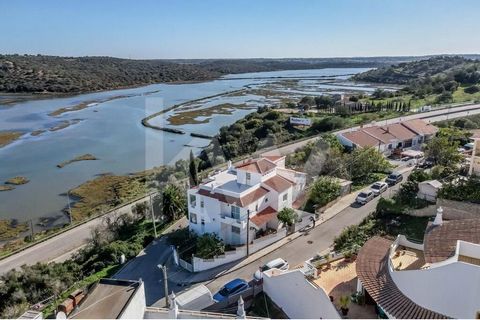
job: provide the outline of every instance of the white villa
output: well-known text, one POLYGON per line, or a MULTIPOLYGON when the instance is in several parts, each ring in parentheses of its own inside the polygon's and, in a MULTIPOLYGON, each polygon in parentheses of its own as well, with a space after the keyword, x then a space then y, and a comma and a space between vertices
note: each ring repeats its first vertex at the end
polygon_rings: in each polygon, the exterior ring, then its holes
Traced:
POLYGON ((234 168, 230 162, 228 169, 215 174, 204 181, 198 186, 188 190, 189 229, 199 234, 216 233, 226 244, 237 245, 247 244, 247 228, 251 229, 248 237, 250 241, 256 238, 257 233, 269 229, 277 230, 280 226, 276 214, 285 207, 290 207, 304 189, 306 181, 306 174, 285 168, 285 156, 265 156, 260 158, 246 161, 234 168))
POLYGON ((478 138, 474 140, 474 146, 472 152, 470 167, 469 174, 472 175, 480 175, 480 138, 479 140, 478 138))

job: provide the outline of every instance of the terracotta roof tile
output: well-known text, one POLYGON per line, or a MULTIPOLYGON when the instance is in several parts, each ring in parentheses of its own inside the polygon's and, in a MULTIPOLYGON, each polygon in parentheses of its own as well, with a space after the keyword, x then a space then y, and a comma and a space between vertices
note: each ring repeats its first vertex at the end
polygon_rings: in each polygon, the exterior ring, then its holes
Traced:
POLYGON ((260 187, 239 198, 234 197, 226 195, 216 192, 212 193, 208 190, 203 189, 199 189, 198 194, 219 200, 221 202, 230 204, 234 204, 241 207, 245 207, 258 200, 265 195, 270 191, 263 187, 260 187))
POLYGON ((366 133, 362 131, 357 130, 355 131, 342 133, 342 135, 356 145, 360 147, 367 147, 378 146, 380 141, 377 139, 366 133))
POLYGON ((271 207, 269 206, 258 213, 254 216, 250 218, 250 221, 256 225, 260 227, 260 226, 269 221, 277 216, 277 211, 271 207))
POLYGON ((437 127, 420 119, 413 119, 415 120, 410 120, 400 123, 404 126, 410 130, 411 130, 421 135, 429 135, 434 134, 438 131, 437 127))
POLYGON ((386 144, 390 143, 391 141, 396 140, 396 137, 391 133, 389 131, 388 127, 381 127, 376 126, 372 127, 364 128, 361 130, 386 144))
POLYGON ((273 156, 261 156, 264 158, 269 160, 273 162, 276 162, 286 157, 284 156, 277 156, 271 155, 273 156))
POLYGON ((274 169, 276 166, 276 164, 269 160, 262 158, 258 159, 249 160, 241 164, 236 166, 237 169, 245 170, 245 171, 263 174, 274 169))
POLYGON ((381 237, 376 236, 367 241, 360 250, 356 262, 356 270, 358 277, 367 291, 380 307, 395 318, 412 319, 416 318, 429 319, 447 318, 446 316, 422 307, 411 300, 401 292, 395 284, 389 273, 388 268, 389 251, 392 241, 381 237))
POLYGON ((387 126, 383 126, 382 128, 387 128, 390 134, 391 134, 397 138, 398 140, 402 140, 403 141, 412 139, 417 136, 417 134, 406 127, 399 123, 394 123, 396 124, 391 124, 387 126))
POLYGON ((442 225, 433 225, 431 222, 427 227, 424 238, 424 249, 425 261, 428 263, 434 263, 446 260, 447 259, 455 254, 457 240, 461 240, 477 244, 480 244, 480 219, 468 219, 444 221, 442 225))
POLYGON ((288 189, 294 185, 294 183, 287 179, 277 174, 262 183, 266 184, 266 185, 279 193, 286 191, 288 189))

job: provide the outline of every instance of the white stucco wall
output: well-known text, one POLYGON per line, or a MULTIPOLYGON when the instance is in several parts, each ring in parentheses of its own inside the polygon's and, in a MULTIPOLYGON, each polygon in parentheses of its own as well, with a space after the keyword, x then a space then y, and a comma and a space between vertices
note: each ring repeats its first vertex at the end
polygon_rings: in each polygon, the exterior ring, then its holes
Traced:
POLYGON ((263 290, 276 304, 282 308, 289 318, 294 319, 317 319, 321 318, 328 319, 340 319, 340 316, 331 302, 328 296, 323 289, 306 280, 304 274, 299 270, 292 270, 283 273, 274 269, 265 273, 263 279, 263 290), (275 274, 272 277, 272 272, 275 274))
POLYGON ((476 312, 480 311, 480 266, 460 262, 454 262, 435 268, 419 270, 395 271, 391 273, 393 279, 400 290, 407 296, 421 306, 453 318, 476 318, 476 312))
POLYGON ((134 295, 130 300, 128 304, 119 317, 119 319, 143 319, 144 312, 146 307, 145 292, 144 286, 143 282, 141 282, 134 295))

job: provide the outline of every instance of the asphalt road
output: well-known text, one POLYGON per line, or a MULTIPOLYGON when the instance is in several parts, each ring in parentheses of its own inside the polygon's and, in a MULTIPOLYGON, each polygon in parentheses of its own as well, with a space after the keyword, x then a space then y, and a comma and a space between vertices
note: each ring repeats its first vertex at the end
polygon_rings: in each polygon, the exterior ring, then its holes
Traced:
MULTIPOLYGON (((104 218, 97 218, 45 241, 7 258, 0 260, 0 275, 14 268, 17 268, 25 264, 29 265, 41 262, 60 261, 66 259, 85 244, 90 235, 91 229, 101 224, 104 218)), ((448 109, 438 110, 387 120, 386 123, 393 123, 418 118, 425 118, 431 116, 426 121, 437 121, 471 115, 480 113, 480 104, 476 104, 448 109)), ((316 137, 305 140, 275 149, 264 154, 287 154, 317 138, 316 137)), ((126 212, 130 211, 130 204, 117 211, 122 212, 126 212)), ((348 131, 353 129, 346 129, 341 131, 348 131)), ((138 201, 138 202, 146 200, 146 198, 138 201)))

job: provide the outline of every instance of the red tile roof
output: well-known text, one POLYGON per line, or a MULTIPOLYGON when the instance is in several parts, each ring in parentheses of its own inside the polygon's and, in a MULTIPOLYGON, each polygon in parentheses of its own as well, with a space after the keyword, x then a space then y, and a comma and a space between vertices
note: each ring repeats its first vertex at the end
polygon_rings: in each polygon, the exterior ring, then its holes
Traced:
POLYGON ((399 123, 394 123, 396 124, 391 124, 387 126, 383 126, 382 128, 388 128, 388 131, 399 140, 405 141, 406 140, 410 140, 417 136, 417 134, 399 123))
POLYGON ((254 216, 250 218, 250 221, 256 225, 260 227, 261 226, 265 223, 271 220, 277 216, 277 211, 271 207, 269 206, 258 213, 254 216))
POLYGON ((276 156, 273 155, 269 156, 261 156, 264 158, 269 160, 273 162, 276 162, 286 157, 284 156, 276 156))
POLYGON ((368 240, 360 250, 356 262, 356 272, 365 289, 380 307, 395 318, 402 319, 431 319, 448 318, 441 314, 427 309, 418 305, 402 293, 398 288, 391 277, 388 269, 389 251, 392 241, 381 237, 376 236, 368 240))
POLYGON ((276 166, 276 164, 269 160, 262 158, 258 159, 256 159, 245 161, 245 162, 241 164, 236 166, 237 169, 245 170, 245 171, 263 174, 274 169, 276 166))
POLYGON ((270 178, 263 182, 266 184, 266 185, 279 193, 283 192, 287 190, 294 185, 294 183, 287 179, 277 174, 277 175, 274 176, 270 178))
POLYGON ((203 189, 199 189, 198 194, 212 198, 217 199, 218 201, 243 207, 247 206, 254 202, 258 200, 265 195, 270 191, 263 187, 259 187, 253 191, 239 198, 234 197, 226 195, 216 192, 212 193, 208 190, 203 189))
POLYGON ((362 131, 357 130, 350 132, 342 133, 342 135, 356 145, 360 147, 367 147, 378 146, 380 141, 377 139, 366 133, 362 131))
POLYGON ((434 134, 438 131, 437 127, 420 119, 415 119, 413 120, 409 120, 401 123, 402 125, 416 133, 422 135, 430 135, 434 134))
POLYGON ((480 244, 480 219, 468 219, 444 221, 442 225, 433 225, 431 222, 427 227, 424 237, 424 251, 425 261, 428 263, 434 263, 446 260, 447 259, 455 254, 457 239, 476 244, 480 244))
POLYGON ((396 138, 391 132, 390 134, 388 127, 381 127, 375 126, 373 127, 363 128, 362 131, 363 131, 386 144, 388 144, 392 141, 397 139, 396 138))

